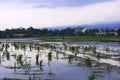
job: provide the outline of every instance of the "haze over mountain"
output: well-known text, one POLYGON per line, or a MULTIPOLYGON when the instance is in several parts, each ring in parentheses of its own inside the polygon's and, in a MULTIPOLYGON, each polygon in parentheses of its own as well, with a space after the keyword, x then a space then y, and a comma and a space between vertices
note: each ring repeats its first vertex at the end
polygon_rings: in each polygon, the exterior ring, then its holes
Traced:
POLYGON ((48 27, 48 29, 60 29, 58 30, 64 29, 68 27, 73 28, 81 27, 91 29, 95 28, 104 29, 109 28, 107 29, 112 29, 116 30, 120 28, 120 21, 115 21, 111 22, 107 22, 95 23, 90 24, 78 25, 72 25, 60 26, 48 27))

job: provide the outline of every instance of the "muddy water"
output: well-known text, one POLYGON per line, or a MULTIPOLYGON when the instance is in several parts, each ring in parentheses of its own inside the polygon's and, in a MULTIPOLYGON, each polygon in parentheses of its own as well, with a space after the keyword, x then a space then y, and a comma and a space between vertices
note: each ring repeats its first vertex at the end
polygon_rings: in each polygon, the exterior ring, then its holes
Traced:
MULTIPOLYGON (((6 56, 2 56, 4 51, 0 51, 1 56, 0 71, 0 80, 4 79, 21 80, 90 80, 88 79, 91 73, 92 74, 95 70, 96 76, 95 80, 120 80, 120 67, 118 66, 113 66, 108 64, 102 63, 98 63, 98 62, 93 60, 93 62, 92 67, 87 67, 83 61, 84 61, 83 58, 72 59, 70 63, 67 57, 69 56, 59 53, 57 58, 56 53, 56 52, 49 49, 40 50, 38 53, 38 51, 33 49, 31 52, 27 46, 26 50, 20 50, 22 49, 16 50, 12 45, 11 47, 11 43, 9 43, 10 47, 9 46, 8 51, 10 54, 10 59, 8 60, 6 56), (16 60, 14 56, 15 55, 20 55, 24 56, 22 58, 23 64, 21 64, 18 62, 16 60), (36 63, 36 55, 39 54, 39 62, 42 61, 42 65, 36 63), (52 52, 52 60, 48 60, 48 53, 51 52, 52 52)), ((75 45, 74 43, 73 45, 75 45)))
MULTIPOLYGON (((7 50, 9 51, 11 56, 10 55, 10 60, 7 60, 6 57, 2 58, 1 61, 2 59, 0 66, 0 79, 13 79, 30 80, 28 79, 36 80, 40 80, 38 79, 43 80, 75 80, 79 79, 86 80, 89 78, 85 77, 89 75, 89 70, 87 68, 81 67, 77 67, 77 63, 75 64, 76 63, 72 64, 69 64, 68 59, 65 59, 63 54, 59 54, 59 58, 56 58, 56 54, 55 52, 51 52, 53 53, 52 56, 52 60, 50 61, 48 61, 48 57, 47 55, 49 51, 50 53, 50 50, 42 50, 39 52, 40 54, 39 61, 43 60, 42 66, 36 64, 36 54, 37 56, 38 52, 37 50, 33 50, 31 51, 28 49, 24 50, 26 51, 19 50, 15 50, 13 46, 12 46, 7 50), (13 55, 15 54, 18 55, 23 55, 23 61, 25 61, 24 65, 22 65, 16 62, 16 61, 13 55), (83 73, 84 71, 84 75, 83 73)), ((2 54, 2 51, 1 52, 2 54)))

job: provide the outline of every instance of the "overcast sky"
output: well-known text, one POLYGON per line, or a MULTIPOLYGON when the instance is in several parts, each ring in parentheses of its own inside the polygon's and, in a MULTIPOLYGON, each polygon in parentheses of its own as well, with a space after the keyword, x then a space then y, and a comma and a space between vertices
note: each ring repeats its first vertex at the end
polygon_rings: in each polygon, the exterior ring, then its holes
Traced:
POLYGON ((22 27, 26 28, 32 26, 36 28, 41 27, 48 26, 53 26, 70 25, 75 25, 92 23, 101 22, 118 21, 120 21, 120 0, 0 0, 0 29, 3 30, 7 28, 15 28, 22 27))

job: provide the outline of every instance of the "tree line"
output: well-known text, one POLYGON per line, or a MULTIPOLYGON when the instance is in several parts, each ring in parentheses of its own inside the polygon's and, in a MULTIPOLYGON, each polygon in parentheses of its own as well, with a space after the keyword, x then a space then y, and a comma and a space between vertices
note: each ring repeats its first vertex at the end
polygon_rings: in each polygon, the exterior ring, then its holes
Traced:
MULTIPOLYGON (((109 32, 113 31, 118 33, 118 36, 120 36, 120 28, 117 30, 100 29, 96 28, 92 29, 86 29, 86 31, 84 32, 80 31, 84 28, 80 28, 81 30, 76 31, 78 32, 74 31, 78 29, 76 28, 71 28, 69 27, 65 29, 60 30, 58 29, 46 29, 48 28, 40 29, 36 29, 32 27, 30 27, 26 29, 24 28, 9 29, 3 30, 5 31, 0 31, 0 38, 7 38, 18 37, 13 35, 16 34, 24 34, 26 35, 22 37, 35 37, 50 36, 93 36, 97 34, 95 33, 104 32, 109 32)), ((113 34, 105 34, 108 35, 115 35, 113 34)))

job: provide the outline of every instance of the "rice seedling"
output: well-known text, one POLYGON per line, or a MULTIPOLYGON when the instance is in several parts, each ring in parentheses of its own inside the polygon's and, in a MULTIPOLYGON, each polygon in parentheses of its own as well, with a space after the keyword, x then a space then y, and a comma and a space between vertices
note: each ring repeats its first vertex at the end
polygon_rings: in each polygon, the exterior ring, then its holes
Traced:
POLYGON ((101 57, 101 54, 99 52, 96 56, 96 57, 99 61, 101 57))
POLYGON ((31 52, 33 47, 31 43, 30 42, 29 47, 29 48, 31 52))
POLYGON ((7 60, 10 60, 10 52, 7 51, 6 54, 7 60))
POLYGON ((39 63, 39 54, 37 54, 36 57, 36 65, 40 64, 39 63))
POLYGON ((91 67, 92 63, 92 62, 91 58, 87 57, 83 59, 85 60, 84 61, 86 65, 86 66, 91 67))
POLYGON ((5 57, 6 57, 7 60, 10 60, 10 53, 8 51, 4 51, 2 56, 5 57))
POLYGON ((24 56, 26 53, 25 53, 27 46, 26 44, 25 44, 21 44, 21 48, 24 52, 24 56))
POLYGON ((40 50, 40 46, 38 44, 37 48, 38 54, 40 50))
POLYGON ((18 44, 14 42, 13 45, 16 51, 17 50, 19 49, 19 44, 18 44))
POLYGON ((70 61, 76 57, 74 55, 70 55, 68 56, 69 62, 70 63, 72 62, 70 61))
POLYGON ((68 49, 74 53, 76 49, 74 46, 72 46, 68 49))
POLYGON ((3 51, 5 46, 6 45, 2 44, 0 51, 3 51))
POLYGON ((5 51, 7 51, 10 46, 8 45, 10 44, 5 44, 5 51))
POLYGON ((64 49, 66 52, 67 48, 67 45, 66 44, 62 44, 64 45, 64 49))
POLYGON ((110 50, 110 48, 106 47, 105 50, 107 52, 111 51, 110 50))
POLYGON ((49 52, 48 55, 48 61, 52 61, 52 52, 49 52))
POLYGON ((19 65, 19 62, 22 66, 23 64, 23 60, 22 62, 23 55, 18 55, 17 58, 17 62, 19 65))

